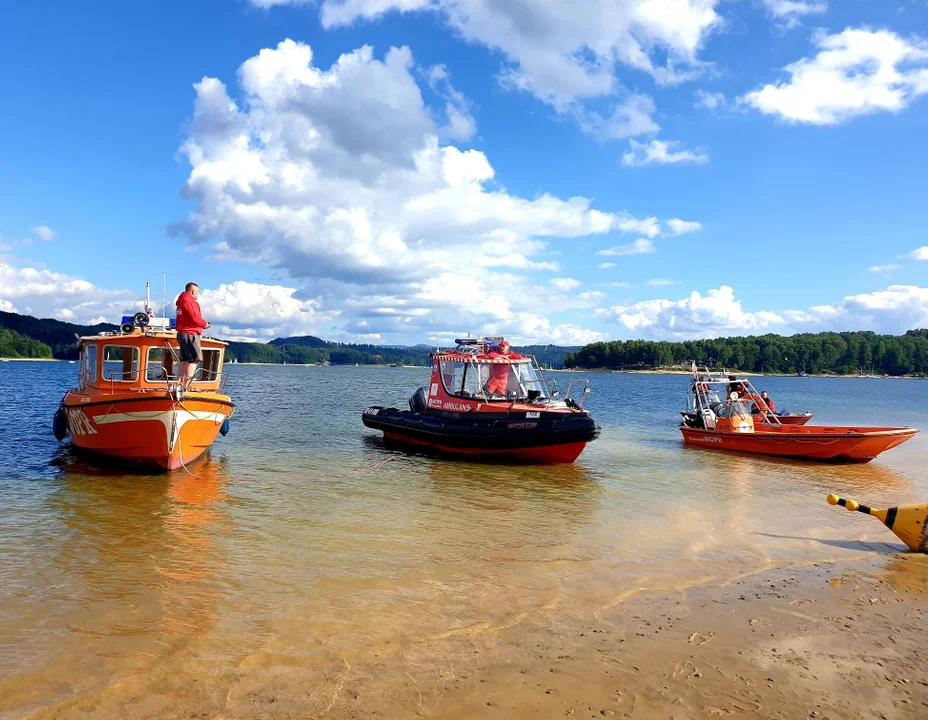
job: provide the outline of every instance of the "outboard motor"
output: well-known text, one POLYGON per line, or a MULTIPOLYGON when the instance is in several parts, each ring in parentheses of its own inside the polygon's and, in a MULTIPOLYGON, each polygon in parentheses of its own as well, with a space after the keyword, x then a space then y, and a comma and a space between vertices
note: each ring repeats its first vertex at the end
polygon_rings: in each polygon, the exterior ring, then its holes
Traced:
POLYGON ((423 386, 418 389, 411 397, 409 400, 409 404, 410 410, 414 413, 423 413, 427 408, 427 387, 423 386))

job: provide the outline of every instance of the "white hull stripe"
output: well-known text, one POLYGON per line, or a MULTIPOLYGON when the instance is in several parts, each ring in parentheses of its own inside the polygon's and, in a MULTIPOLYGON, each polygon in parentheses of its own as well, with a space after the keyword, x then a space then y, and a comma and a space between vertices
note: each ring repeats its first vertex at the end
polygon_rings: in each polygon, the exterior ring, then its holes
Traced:
POLYGON ((216 425, 221 425, 225 418, 223 413, 216 411, 191 411, 180 409, 182 410, 169 410, 158 413, 148 414, 120 413, 110 413, 93 419, 94 425, 104 425, 125 422, 152 421, 153 420, 161 422, 164 426, 169 452, 173 452, 174 446, 179 437, 182 426, 187 422, 193 420, 208 421, 212 420, 216 425))

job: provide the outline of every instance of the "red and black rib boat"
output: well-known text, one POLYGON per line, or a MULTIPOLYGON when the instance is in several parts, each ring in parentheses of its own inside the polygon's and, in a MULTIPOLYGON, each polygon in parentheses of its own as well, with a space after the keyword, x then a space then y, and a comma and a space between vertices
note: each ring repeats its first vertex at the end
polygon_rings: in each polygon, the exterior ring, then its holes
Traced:
POLYGON ((588 443, 599 436, 600 428, 582 406, 588 387, 588 381, 571 381, 563 400, 557 400, 558 390, 549 387, 532 357, 511 352, 502 337, 456 339, 457 348, 431 353, 431 380, 428 387, 419 388, 409 400, 410 410, 373 406, 363 411, 362 420, 367 427, 383 431, 385 440, 454 455, 542 463, 573 463, 588 443), (579 388, 579 402, 570 397, 574 386, 579 388))

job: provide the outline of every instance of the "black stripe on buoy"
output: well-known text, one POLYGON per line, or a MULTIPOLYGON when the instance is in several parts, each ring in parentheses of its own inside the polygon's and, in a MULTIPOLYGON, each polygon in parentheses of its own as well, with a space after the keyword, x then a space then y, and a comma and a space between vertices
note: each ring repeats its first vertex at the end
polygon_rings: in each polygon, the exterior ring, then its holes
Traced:
POLYGON ((887 516, 885 521, 885 525, 889 528, 892 529, 896 518, 898 507, 892 507, 887 510, 887 516))
POLYGON ((843 498, 839 498, 837 502, 837 504, 843 507, 846 507, 847 501, 847 500, 843 498))
POLYGON ((858 506, 858 511, 866 514, 870 514, 871 510, 872 509, 868 506, 862 504, 858 506))

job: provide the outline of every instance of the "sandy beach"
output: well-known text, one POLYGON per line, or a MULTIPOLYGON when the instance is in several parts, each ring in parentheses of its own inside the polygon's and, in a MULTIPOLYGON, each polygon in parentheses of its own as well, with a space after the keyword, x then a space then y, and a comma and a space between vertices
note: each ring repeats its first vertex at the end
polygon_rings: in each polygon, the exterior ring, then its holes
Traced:
POLYGON ((506 618, 498 624, 463 627, 432 637, 407 637, 400 643, 372 644, 362 657, 319 657, 311 664, 296 659, 297 636, 242 657, 237 666, 192 671, 194 658, 179 657, 163 668, 148 667, 143 675, 128 675, 101 689, 61 702, 28 718, 130 717, 135 718, 476 718, 602 718, 871 718, 883 720, 925 717, 928 712, 928 617, 928 556, 893 551, 894 547, 848 543, 862 549, 856 560, 759 571, 732 581, 707 581, 685 588, 631 592, 592 612, 553 606, 540 613, 506 618))

